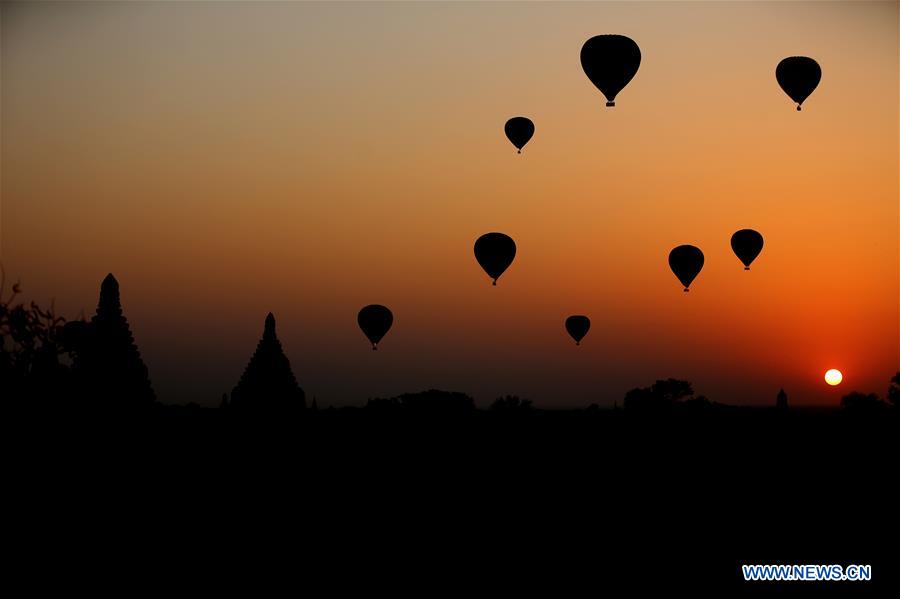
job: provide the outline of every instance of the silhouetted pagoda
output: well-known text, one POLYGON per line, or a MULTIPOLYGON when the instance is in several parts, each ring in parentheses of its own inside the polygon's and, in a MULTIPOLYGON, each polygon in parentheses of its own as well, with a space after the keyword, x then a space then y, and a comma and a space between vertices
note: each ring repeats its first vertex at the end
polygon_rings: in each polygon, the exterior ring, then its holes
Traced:
POLYGON ((73 371, 80 394, 86 402, 110 408, 130 408, 148 406, 154 403, 155 397, 148 375, 148 370, 142 359, 122 310, 118 282, 110 272, 102 282, 97 310, 86 328, 86 334, 74 356, 73 371))
POLYGON ((275 333, 275 320, 273 314, 269 312, 265 321, 264 333, 239 382, 232 392, 229 407, 269 410, 305 409, 305 392, 299 386, 291 369, 290 364, 275 333))
POLYGON ((776 407, 780 409, 787 409, 788 405, 787 395, 782 387, 779 392, 776 398, 776 407))

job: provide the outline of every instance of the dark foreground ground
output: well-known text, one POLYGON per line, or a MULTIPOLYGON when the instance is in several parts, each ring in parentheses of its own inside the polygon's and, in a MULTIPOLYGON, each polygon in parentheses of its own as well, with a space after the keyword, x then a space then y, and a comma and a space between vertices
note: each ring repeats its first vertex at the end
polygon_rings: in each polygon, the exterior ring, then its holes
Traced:
POLYGON ((632 414, 614 411, 444 415, 372 414, 360 409, 275 416, 174 408, 115 415, 14 414, 7 417, 9 480, 11 542, 36 591, 53 581, 98 591, 107 587, 126 595, 138 590, 212 592, 224 584, 233 593, 260 596, 303 593, 314 596, 370 596, 415 595, 592 597, 611 596, 692 596, 712 588, 717 596, 783 593, 822 596, 890 596, 898 582, 898 419, 895 410, 863 415, 837 411, 739 409, 707 414, 632 414), (872 564, 873 582, 744 583, 739 565, 746 564, 872 564))

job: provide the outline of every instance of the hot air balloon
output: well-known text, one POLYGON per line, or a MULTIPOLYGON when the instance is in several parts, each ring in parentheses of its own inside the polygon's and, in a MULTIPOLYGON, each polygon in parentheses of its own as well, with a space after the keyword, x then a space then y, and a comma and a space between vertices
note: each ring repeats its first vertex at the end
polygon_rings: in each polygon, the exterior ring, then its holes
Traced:
POLYGON ((497 285, 497 280, 510 265, 516 255, 516 244, 510 237, 502 233, 492 232, 483 235, 477 239, 474 245, 474 251, 476 259, 485 272, 493 279, 493 285, 497 285))
POLYGON ((746 270, 750 270, 750 265, 760 253, 763 247, 763 238, 761 234, 754 230, 748 229, 743 229, 734 233, 731 239, 731 246, 734 252, 744 265, 746 270))
POLYGON ((801 111, 801 105, 817 87, 821 79, 822 72, 818 63, 812 58, 801 56, 793 56, 781 60, 776 68, 776 78, 780 86, 787 95, 797 103, 797 111, 801 111))
POLYGON ((615 107, 615 99, 617 95, 631 80, 637 72, 641 62, 641 53, 637 44, 630 38, 620 35, 599 35, 588 39, 582 47, 580 56, 583 69, 590 80, 607 98, 606 107, 615 107))
POLYGON ((669 255, 669 265, 673 272, 684 287, 684 292, 688 292, 691 283, 702 269, 704 262, 704 256, 701 250, 695 246, 687 245, 682 245, 673 249, 669 255))
POLYGON ((534 124, 529 118, 519 116, 508 119, 504 127, 505 133, 510 142, 518 149, 520 155, 523 147, 527 144, 534 134, 535 128, 534 124))
POLYGON ((391 328, 393 321, 393 316, 391 311, 386 306, 374 304, 363 307, 358 314, 358 325, 372 344, 372 349, 377 351, 377 345, 384 336, 391 328))
POLYGON ((580 342, 588 332, 590 328, 590 320, 587 316, 579 315, 574 315, 567 318, 565 322, 565 327, 570 336, 576 341, 576 345, 580 345, 580 342))

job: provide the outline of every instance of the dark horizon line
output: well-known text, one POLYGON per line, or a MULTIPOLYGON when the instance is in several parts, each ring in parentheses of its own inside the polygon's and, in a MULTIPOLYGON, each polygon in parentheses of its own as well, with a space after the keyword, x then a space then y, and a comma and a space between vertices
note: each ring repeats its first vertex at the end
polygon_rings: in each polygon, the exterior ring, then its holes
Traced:
MULTIPOLYGON (((706 412, 710 409, 761 410, 814 411, 841 411, 845 409, 839 403, 833 404, 813 404, 791 405, 786 408, 780 408, 773 403, 759 404, 734 404, 711 401, 710 405, 706 407, 706 412)), ((544 412, 573 412, 589 410, 606 411, 612 412, 625 410, 622 402, 617 400, 613 405, 603 405, 595 402, 585 405, 549 406, 533 405, 530 410, 544 412)), ((162 407, 193 407, 217 409, 221 406, 196 401, 176 402, 157 400, 156 403, 162 407)), ((318 405, 318 410, 336 409, 366 409, 366 403, 340 404, 331 403, 327 405, 318 405)), ((475 405, 475 411, 491 412, 490 403, 483 406, 475 405)), ((371 399, 391 399, 371 397, 366 399, 367 403, 371 399)), ((684 409, 680 406, 674 410, 684 409)))

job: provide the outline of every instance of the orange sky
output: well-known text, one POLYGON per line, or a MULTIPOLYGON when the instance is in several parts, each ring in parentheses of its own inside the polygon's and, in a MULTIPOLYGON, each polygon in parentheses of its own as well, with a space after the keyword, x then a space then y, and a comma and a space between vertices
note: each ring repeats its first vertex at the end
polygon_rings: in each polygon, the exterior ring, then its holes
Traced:
POLYGON ((213 403, 235 384, 259 337, 267 310, 275 312, 280 337, 302 386, 324 406, 432 387, 468 391, 483 405, 502 393, 520 394, 546 406, 610 404, 628 389, 670 376, 692 380, 697 392, 727 403, 770 403, 782 384, 795 404, 835 403, 849 389, 882 393, 898 366, 898 2, 772 3, 74 3, 4 3, 0 12, 0 125, 2 129, 2 261, 9 275, 20 277, 29 298, 55 303, 63 314, 93 313, 101 278, 111 270, 121 283, 125 310, 162 400, 213 403), (578 53, 584 40, 602 32, 629 35, 642 47, 641 69, 610 110, 581 70, 578 53), (781 57, 811 55, 823 66, 823 81, 799 113, 775 82, 774 69, 781 57), (510 234, 520 247, 516 261, 494 289, 471 255, 477 236, 494 230, 510 234), (707 265, 686 295, 666 265, 667 251, 684 242, 703 248, 707 265), (355 324, 359 307, 382 302, 395 312, 395 327, 374 354, 355 324), (766 246, 748 274, 730 250, 730 233, 748 226, 764 233, 766 246), (537 132, 520 157, 503 135, 503 123, 516 114, 533 118, 537 132), (594 327, 578 349, 565 334, 563 320, 576 312, 590 315, 594 327), (830 366, 844 371, 844 385, 829 390, 821 378, 830 366))

